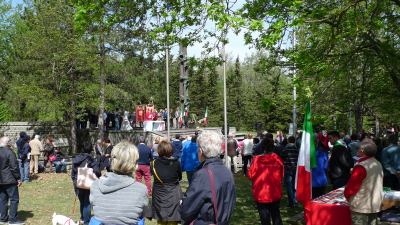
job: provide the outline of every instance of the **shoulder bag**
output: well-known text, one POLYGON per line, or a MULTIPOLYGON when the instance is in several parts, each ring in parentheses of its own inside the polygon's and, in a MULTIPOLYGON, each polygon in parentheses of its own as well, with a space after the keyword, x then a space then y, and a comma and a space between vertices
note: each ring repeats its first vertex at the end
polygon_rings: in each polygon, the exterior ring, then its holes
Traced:
MULTIPOLYGON (((205 168, 209 177, 210 181, 210 185, 212 196, 212 201, 214 213, 215 224, 209 224, 212 225, 217 225, 218 223, 218 215, 217 200, 216 196, 215 181, 214 176, 212 172, 209 168, 205 167, 207 168, 205 168)), ((190 225, 194 225, 194 222, 196 221, 194 221, 190 223, 190 225)))
POLYGON ((78 167, 77 170, 77 185, 76 183, 77 188, 89 190, 93 182, 98 179, 96 175, 93 171, 93 168, 89 168, 88 165, 88 163, 86 163, 84 167, 78 167))
POLYGON ((165 184, 163 182, 158 175, 157 171, 156 173, 155 164, 155 160, 151 161, 153 173, 157 179, 161 184, 165 184))

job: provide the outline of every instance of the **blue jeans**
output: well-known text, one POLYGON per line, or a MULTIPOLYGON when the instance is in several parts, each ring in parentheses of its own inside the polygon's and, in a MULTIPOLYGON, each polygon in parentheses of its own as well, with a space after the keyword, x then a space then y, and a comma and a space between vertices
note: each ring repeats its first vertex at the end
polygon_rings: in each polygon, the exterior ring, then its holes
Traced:
POLYGON ((17 213, 19 201, 19 194, 17 184, 11 184, 7 185, 0 185, 0 210, 1 216, 0 221, 4 222, 8 221, 11 222, 15 222, 17 219, 17 213), (10 200, 10 206, 8 209, 8 203, 10 200))
POLYGON ((84 223, 84 225, 88 225, 90 221, 91 217, 91 207, 89 199, 90 194, 90 190, 78 189, 78 188, 76 189, 78 198, 80 202, 80 210, 81 218, 80 218, 84 223))
POLYGON ((295 182, 296 170, 294 169, 285 169, 284 179, 288 197, 289 206, 294 206, 295 202, 296 204, 295 195, 295 187, 294 189, 295 182))
POLYGON ((55 172, 58 173, 62 172, 66 172, 66 163, 61 161, 54 161, 53 163, 55 166, 55 172))
POLYGON ((29 170, 30 164, 29 160, 22 160, 24 161, 18 160, 19 168, 21 177, 21 181, 27 181, 25 182, 29 181, 29 170))

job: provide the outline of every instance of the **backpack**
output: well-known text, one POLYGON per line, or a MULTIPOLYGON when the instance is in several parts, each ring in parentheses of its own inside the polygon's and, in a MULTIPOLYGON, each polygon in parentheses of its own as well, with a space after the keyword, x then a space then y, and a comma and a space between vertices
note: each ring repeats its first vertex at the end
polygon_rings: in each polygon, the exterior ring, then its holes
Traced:
POLYGON ((94 172, 93 169, 88 167, 88 162, 86 162, 84 167, 78 167, 77 170, 77 182, 76 184, 77 188, 89 190, 93 182, 98 179, 98 178, 94 172))

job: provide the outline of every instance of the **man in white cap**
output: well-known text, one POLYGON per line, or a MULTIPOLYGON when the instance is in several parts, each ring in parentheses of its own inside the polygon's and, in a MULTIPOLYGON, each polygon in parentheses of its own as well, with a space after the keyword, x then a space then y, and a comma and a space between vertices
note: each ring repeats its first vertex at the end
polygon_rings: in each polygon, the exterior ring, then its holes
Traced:
POLYGON ((33 174, 37 174, 38 172, 38 164, 40 152, 43 150, 43 146, 39 139, 40 137, 39 135, 35 135, 34 139, 29 142, 29 145, 31 149, 31 153, 30 168, 30 173, 33 174))

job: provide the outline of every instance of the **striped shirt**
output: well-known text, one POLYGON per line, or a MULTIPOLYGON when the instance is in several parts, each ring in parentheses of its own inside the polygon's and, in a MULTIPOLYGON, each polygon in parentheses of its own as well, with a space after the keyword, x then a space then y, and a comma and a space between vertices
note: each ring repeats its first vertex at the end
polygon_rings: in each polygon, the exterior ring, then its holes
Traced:
POLYGON ((285 169, 290 169, 288 170, 296 169, 297 165, 298 158, 299 152, 295 145, 296 144, 290 143, 286 145, 282 152, 282 156, 284 161, 284 165, 285 169))

